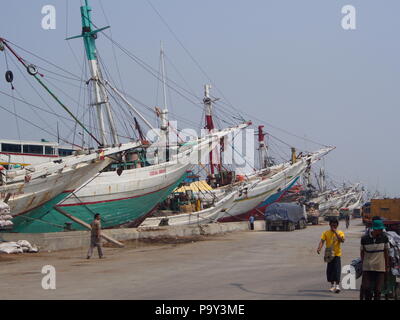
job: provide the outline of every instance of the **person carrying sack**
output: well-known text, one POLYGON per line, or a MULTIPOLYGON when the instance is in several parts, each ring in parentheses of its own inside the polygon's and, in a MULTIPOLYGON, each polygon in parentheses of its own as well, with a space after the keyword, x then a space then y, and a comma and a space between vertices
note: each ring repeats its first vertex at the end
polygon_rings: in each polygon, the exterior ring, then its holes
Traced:
POLYGON ((341 231, 337 229, 339 225, 339 220, 331 220, 329 224, 331 229, 322 233, 320 242, 317 251, 318 254, 320 254, 323 247, 326 242, 326 247, 324 256, 324 260, 327 264, 326 274, 327 276, 327 281, 331 283, 331 288, 328 290, 331 292, 340 293, 340 284, 339 286, 341 275, 341 256, 342 254, 341 245, 345 240, 345 234, 341 231))

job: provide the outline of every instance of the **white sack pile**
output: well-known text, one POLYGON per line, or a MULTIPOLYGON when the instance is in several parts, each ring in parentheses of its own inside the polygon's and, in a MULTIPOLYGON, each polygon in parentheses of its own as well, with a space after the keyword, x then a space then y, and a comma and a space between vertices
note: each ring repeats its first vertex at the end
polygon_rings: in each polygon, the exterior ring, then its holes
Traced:
POLYGON ((1 201, 0 202, 0 230, 3 229, 11 229, 13 225, 12 220, 11 222, 12 217, 10 214, 10 210, 9 206, 5 203, 1 201))
POLYGON ((16 242, 0 242, 0 253, 8 253, 6 254, 15 253, 23 253, 27 252, 32 253, 36 253, 40 250, 34 245, 32 246, 28 241, 24 240, 20 240, 16 242))

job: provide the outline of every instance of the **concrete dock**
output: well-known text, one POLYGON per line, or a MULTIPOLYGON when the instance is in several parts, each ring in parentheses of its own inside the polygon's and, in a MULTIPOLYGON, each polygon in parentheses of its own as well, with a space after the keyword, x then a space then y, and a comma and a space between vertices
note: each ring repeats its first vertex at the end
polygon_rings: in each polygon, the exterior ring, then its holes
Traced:
MULTIPOLYGON (((241 231, 211 235, 195 235, 166 240, 127 241, 124 249, 104 247, 107 259, 99 260, 96 255, 90 260, 85 259, 87 247, 51 252, 43 251, 36 254, 0 255, 0 299, 240 299, 326 299, 358 299, 358 290, 344 290, 339 294, 330 293, 325 277, 325 264, 321 255, 315 254, 321 233, 329 227, 325 224, 291 232, 241 231), (53 265, 56 271, 56 290, 44 290, 41 285, 44 276, 41 272, 43 265, 53 265)), ((359 256, 359 243, 363 228, 360 220, 351 220, 351 226, 347 231, 342 222, 339 228, 345 232, 347 239, 343 246, 342 266, 359 256)))

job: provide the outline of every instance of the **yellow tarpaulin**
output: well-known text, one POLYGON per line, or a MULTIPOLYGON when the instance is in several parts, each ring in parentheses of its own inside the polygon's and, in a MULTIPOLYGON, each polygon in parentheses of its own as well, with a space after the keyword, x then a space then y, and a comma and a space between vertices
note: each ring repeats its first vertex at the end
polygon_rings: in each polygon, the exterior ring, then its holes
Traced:
POLYGON ((203 191, 211 191, 212 189, 209 184, 208 185, 206 181, 197 181, 190 184, 191 185, 181 187, 175 190, 175 192, 185 192, 189 190, 190 191, 196 192, 203 191))

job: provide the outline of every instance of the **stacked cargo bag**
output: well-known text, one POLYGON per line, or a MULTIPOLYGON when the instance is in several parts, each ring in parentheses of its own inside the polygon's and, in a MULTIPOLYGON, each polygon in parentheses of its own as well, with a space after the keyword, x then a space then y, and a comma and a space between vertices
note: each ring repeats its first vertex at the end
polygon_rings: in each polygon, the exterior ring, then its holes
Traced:
POLYGON ((8 205, 2 201, 0 201, 0 231, 5 230, 11 230, 13 226, 12 220, 12 216, 10 214, 10 209, 8 205))
POLYGON ((39 250, 36 245, 31 245, 28 241, 24 240, 20 240, 15 242, 14 241, 8 242, 0 242, 0 253, 12 254, 21 253, 35 253, 39 252, 39 250))
POLYGON ((397 277, 400 277, 400 237, 396 232, 390 231, 385 233, 388 237, 390 246, 389 251, 389 255, 391 259, 391 264, 392 262, 391 268, 392 274, 397 277))
POLYGON ((362 275, 362 263, 361 258, 357 258, 352 261, 351 265, 354 269, 356 274, 356 279, 360 278, 362 275))

